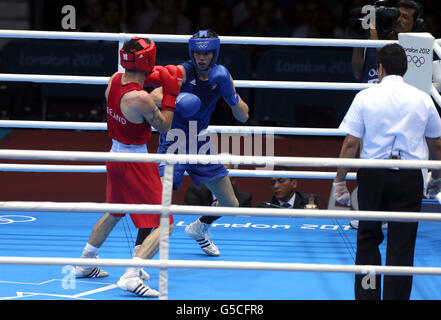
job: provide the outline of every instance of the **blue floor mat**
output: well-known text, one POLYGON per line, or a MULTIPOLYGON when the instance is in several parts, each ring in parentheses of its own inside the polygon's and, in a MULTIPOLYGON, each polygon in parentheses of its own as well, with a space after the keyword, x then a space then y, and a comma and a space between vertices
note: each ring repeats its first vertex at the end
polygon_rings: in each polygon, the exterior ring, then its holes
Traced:
MULTIPOLYGON (((221 251, 221 257, 209 257, 202 252, 195 241, 184 233, 185 226, 195 220, 197 216, 175 216, 175 229, 170 239, 170 259, 179 260, 282 262, 293 263, 332 264, 354 265, 355 256, 356 231, 349 227, 349 221, 333 219, 264 218, 248 217, 224 217, 216 221, 210 229, 212 239, 221 251)), ((169 271, 168 298, 172 300, 352 300, 354 275, 347 273, 228 270, 214 269, 171 269, 169 271)), ((78 258, 100 214, 13 212, 1 212, 0 217, 0 256, 49 257, 78 258)), ((100 279, 73 279, 69 277, 70 266, 0 265, 0 299, 19 300, 45 300, 49 299, 64 300, 140 300, 132 294, 121 290, 115 284, 126 268, 116 267, 105 268, 111 276, 100 279)), ((415 266, 441 267, 439 223, 420 222, 415 257, 415 266)), ((128 258, 137 232, 130 220, 126 217, 115 228, 100 250, 100 257, 108 259, 128 258)), ((414 277, 411 300, 441 300, 441 280, 439 276, 419 276, 414 277)), ((148 268, 148 273, 152 276, 149 285, 158 289, 158 268, 148 268)), ((385 242, 380 246, 384 257, 385 242)))

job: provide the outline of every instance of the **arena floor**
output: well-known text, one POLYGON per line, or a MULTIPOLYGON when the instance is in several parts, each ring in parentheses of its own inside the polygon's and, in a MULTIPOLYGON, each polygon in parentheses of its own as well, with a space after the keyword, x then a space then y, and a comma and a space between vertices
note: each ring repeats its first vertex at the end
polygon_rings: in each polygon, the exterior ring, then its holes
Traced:
MULTIPOLYGON (((214 260, 305 263, 322 264, 354 264, 356 231, 349 227, 349 221, 330 219, 223 217, 211 229, 212 238, 221 251, 221 257, 208 257, 200 250, 195 241, 185 235, 184 229, 196 216, 175 216, 175 230, 170 239, 170 259, 189 260, 214 260)), ((169 300, 353 300, 353 274, 335 273, 270 271, 242 271, 199 269, 169 269, 169 300)), ((93 226, 100 214, 13 212, 0 212, 0 256, 51 257, 65 257, 78 258, 89 236, 93 226)), ((125 268, 110 267, 106 269, 111 275, 106 279, 78 279, 74 283, 66 281, 70 267, 52 266, 0 265, 0 300, 138 300, 142 299, 119 289, 115 285, 125 268)), ((419 227, 414 266, 431 267, 441 267, 441 259, 439 223, 421 222, 419 227)), ((129 243, 137 236, 130 219, 124 219, 114 230, 101 249, 100 258, 129 258, 129 243)), ((437 276, 414 276, 412 300, 441 300, 441 278, 437 276)), ((150 286, 157 289, 159 269, 153 268, 148 270, 151 276, 150 286)), ((384 257, 385 241, 381 246, 384 257)))

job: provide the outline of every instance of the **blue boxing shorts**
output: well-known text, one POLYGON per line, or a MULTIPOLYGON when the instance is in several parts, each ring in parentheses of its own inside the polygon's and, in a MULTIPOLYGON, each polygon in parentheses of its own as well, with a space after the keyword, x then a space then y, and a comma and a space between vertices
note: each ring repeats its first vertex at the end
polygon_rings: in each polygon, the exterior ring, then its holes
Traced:
MULTIPOLYGON (((190 177, 195 184, 196 185, 202 184, 228 175, 228 170, 221 164, 174 164, 173 177, 173 189, 176 190, 179 188, 182 183, 184 173, 187 172, 190 177)), ((165 164, 158 164, 159 174, 162 177, 164 174, 165 164)))
MULTIPOLYGON (((173 189, 176 190, 179 188, 182 183, 184 173, 187 172, 190 177, 195 184, 198 185, 229 175, 228 170, 221 164, 215 164, 185 163, 181 164, 177 162, 174 166, 173 175, 173 189)), ((160 143, 158 149, 156 153, 163 154, 167 153, 167 146, 160 143)), ((160 177, 164 176, 165 164, 159 162, 158 167, 160 177)))

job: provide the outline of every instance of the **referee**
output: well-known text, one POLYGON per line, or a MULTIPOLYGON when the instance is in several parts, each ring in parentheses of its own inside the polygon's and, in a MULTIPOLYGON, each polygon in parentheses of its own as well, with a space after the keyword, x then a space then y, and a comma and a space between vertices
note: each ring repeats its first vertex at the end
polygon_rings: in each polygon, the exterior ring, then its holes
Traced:
MULTIPOLYGON (((355 158, 362 140, 363 142, 359 158, 370 159, 424 160, 428 157, 424 142, 425 138, 429 148, 430 159, 441 160, 441 120, 430 96, 416 88, 405 83, 402 78, 407 69, 407 58, 404 50, 399 44, 391 44, 383 47, 378 54, 378 74, 380 83, 358 93, 355 97, 339 128, 347 133, 340 152, 340 158, 355 158)), ((423 178, 421 169, 382 169, 362 168, 357 172, 359 209, 373 211, 399 211, 420 212, 423 192, 423 178)), ((386 265, 397 266, 413 266, 414 252, 418 222, 396 222, 392 221, 388 223, 386 265)), ((381 265, 381 256, 379 246, 384 238, 380 221, 360 221, 357 237, 356 265, 381 265)), ((412 276, 384 276, 383 289, 383 299, 410 299, 412 285, 412 276)), ((381 299, 381 276, 377 275, 368 283, 364 274, 355 274, 355 299, 381 299)), ((350 197, 345 180, 348 168, 338 168, 334 186, 334 194, 336 201, 342 204, 349 204, 350 197)), ((436 170, 432 172, 433 180, 438 181, 440 171, 436 170)))

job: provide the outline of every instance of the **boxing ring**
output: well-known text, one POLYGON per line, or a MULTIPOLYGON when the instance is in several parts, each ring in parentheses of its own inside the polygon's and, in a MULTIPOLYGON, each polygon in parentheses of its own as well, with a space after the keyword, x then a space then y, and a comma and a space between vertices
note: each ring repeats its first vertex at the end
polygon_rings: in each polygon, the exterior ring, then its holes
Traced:
MULTIPOLYGON (((176 269, 238 270, 291 272, 384 274, 395 275, 441 275, 441 267, 359 266, 348 264, 298 263, 237 261, 170 259, 170 241, 173 242, 173 234, 170 240, 167 233, 169 222, 168 215, 218 215, 229 217, 265 219, 269 217, 276 219, 306 218, 319 220, 332 218, 343 219, 437 222, 441 221, 441 213, 383 212, 340 210, 237 208, 186 206, 172 204, 173 162, 193 162, 250 165, 259 166, 274 165, 296 167, 335 168, 339 167, 358 168, 418 168, 441 169, 441 161, 428 161, 371 160, 327 158, 266 156, 198 155, 127 154, 123 153, 33 150, 1 149, 0 159, 41 161, 56 160, 83 162, 126 161, 167 163, 164 179, 162 205, 136 205, 78 202, 52 202, 6 201, 0 202, 0 212, 34 212, 52 216, 60 212, 72 215, 74 220, 76 214, 119 213, 131 212, 136 213, 152 212, 161 215, 161 233, 159 259, 136 261, 129 259, 87 259, 56 257, 38 257, 0 256, 0 265, 63 266, 86 265, 108 267, 145 267, 159 269, 159 299, 169 299, 169 271, 176 269)), ((270 38, 248 37, 221 37, 221 44, 291 45, 296 46, 377 47, 396 41, 270 38)), ((0 30, 0 38, 13 38, 118 41, 120 45, 129 38, 142 35, 68 32, 19 31, 0 30)), ((236 88, 318 89, 343 90, 360 90, 368 87, 372 84, 312 82, 267 81, 235 80, 236 88)), ((265 133, 281 135, 343 136, 343 132, 337 129, 292 128, 268 127, 244 127, 210 126, 208 131, 218 133, 265 133)), ((108 77, 5 74, 0 74, 0 81, 56 83, 100 85, 107 84, 108 77)), ((76 130, 106 130, 106 123, 0 120, 0 128, 26 128, 76 130)), ((106 167, 102 165, 53 165, 31 164, 4 164, 0 165, 0 171, 35 172, 71 172, 104 173, 106 167)), ((334 179, 335 172, 255 170, 230 170, 231 176, 250 177, 291 177, 311 179, 334 179)), ((145 35, 156 42, 174 42, 185 43, 189 36, 158 35, 145 35)), ((441 106, 441 98, 438 92, 438 86, 433 84, 430 95, 441 106)), ((433 50, 441 57, 440 39, 435 41, 433 50)), ((347 179, 355 179, 355 173, 349 173, 347 179)), ((192 239, 188 239, 189 244, 196 245, 192 239)), ((92 224, 87 226, 87 232, 91 231, 92 224)), ((2 219, 7 222, 7 214, 2 219)), ((78 247, 79 254, 83 247, 78 247)), ((209 295, 204 299, 212 299, 209 295)))

